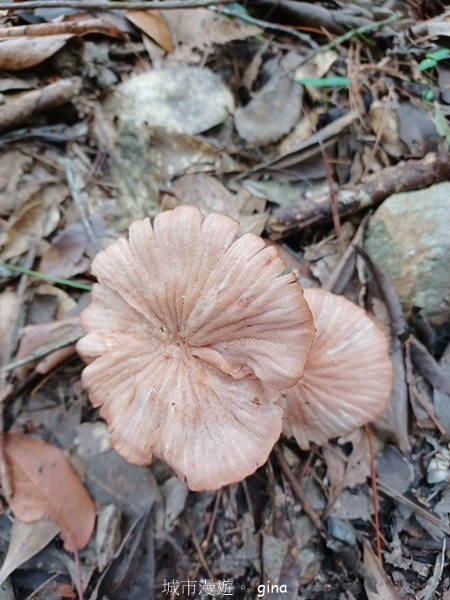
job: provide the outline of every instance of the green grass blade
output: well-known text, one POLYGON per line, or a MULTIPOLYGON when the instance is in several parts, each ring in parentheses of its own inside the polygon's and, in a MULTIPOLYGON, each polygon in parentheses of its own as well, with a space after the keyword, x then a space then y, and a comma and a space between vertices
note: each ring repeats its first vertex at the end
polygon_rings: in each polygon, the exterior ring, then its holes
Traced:
POLYGON ((24 274, 54 283, 56 283, 72 287, 86 291, 92 291, 92 286, 87 284, 83 284, 66 279, 44 274, 28 269, 21 267, 16 266, 0 261, 0 266, 17 273, 24 274))

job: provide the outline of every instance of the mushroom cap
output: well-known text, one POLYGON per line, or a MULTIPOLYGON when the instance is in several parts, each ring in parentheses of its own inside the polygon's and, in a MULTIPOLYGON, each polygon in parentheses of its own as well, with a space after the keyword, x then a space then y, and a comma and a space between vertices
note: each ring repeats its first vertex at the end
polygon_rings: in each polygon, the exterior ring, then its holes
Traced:
POLYGON ((301 448, 308 449, 311 441, 322 445, 330 439, 347 434, 361 426, 376 419, 385 408, 390 396, 393 375, 387 337, 363 309, 344 298, 321 289, 305 289, 304 294, 312 312, 317 332, 305 368, 303 378, 292 388, 283 393, 283 399, 279 402, 286 408, 284 432, 294 437, 301 448))
POLYGON ((138 464, 150 464, 153 454, 169 463, 193 490, 213 489, 241 480, 265 462, 282 429, 283 410, 275 403, 281 390, 294 385, 301 376, 314 334, 311 314, 293 274, 280 275, 286 267, 274 248, 266 247, 261 238, 249 233, 233 242, 238 226, 236 221, 222 214, 211 214, 203 222, 199 208, 183 206, 157 215, 153 227, 148 219, 135 222, 130 227, 129 240, 119 239, 95 257, 92 268, 100 283, 94 285, 92 302, 81 315, 81 323, 87 335, 78 342, 77 349, 88 364, 83 371, 82 380, 92 403, 109 424, 112 445, 129 461, 138 464))

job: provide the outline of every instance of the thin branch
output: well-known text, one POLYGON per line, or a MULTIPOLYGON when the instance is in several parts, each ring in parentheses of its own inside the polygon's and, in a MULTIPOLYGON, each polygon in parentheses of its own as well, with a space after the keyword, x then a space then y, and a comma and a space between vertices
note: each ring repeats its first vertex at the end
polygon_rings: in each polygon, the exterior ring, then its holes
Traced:
POLYGON ((36 361, 55 351, 75 343, 84 335, 77 327, 74 331, 65 335, 63 339, 59 339, 55 341, 47 343, 24 358, 11 362, 3 367, 0 368, 0 374, 6 373, 36 361))
POLYGON ((101 251, 102 248, 94 231, 88 217, 87 212, 78 187, 76 186, 74 174, 71 165, 70 161, 67 157, 64 163, 67 182, 71 196, 78 210, 87 236, 97 253, 101 251))
POLYGON ((442 532, 449 536, 450 534, 450 528, 447 522, 445 522, 437 517, 424 507, 406 497, 383 482, 377 478, 377 485, 379 490, 384 494, 413 510, 416 513, 420 515, 436 526, 441 528, 442 532))
POLYGON ((326 535, 326 531, 322 522, 310 504, 301 484, 296 478, 284 457, 281 447, 277 443, 274 448, 274 452, 281 469, 288 480, 304 511, 318 531, 322 533, 322 535, 326 535))
MULTIPOLYGON (((216 0, 191 0, 187 1, 179 0, 170 0, 166 1, 150 0, 147 2, 139 1, 135 2, 125 1, 95 1, 91 2, 84 0, 26 0, 23 2, 0 2, 0 10, 9 10, 20 11, 47 8, 69 8, 87 10, 152 10, 206 7, 216 4, 216 0)), ((236 0, 221 0, 220 4, 226 4, 234 2, 236 0)))
POLYGON ((302 41, 311 45, 312 41, 310 36, 297 31, 289 26, 285 26, 272 23, 253 17, 247 14, 243 14, 231 8, 222 8, 215 6, 208 7, 213 11, 225 16, 235 17, 244 22, 266 29, 283 33, 288 34, 302 41))

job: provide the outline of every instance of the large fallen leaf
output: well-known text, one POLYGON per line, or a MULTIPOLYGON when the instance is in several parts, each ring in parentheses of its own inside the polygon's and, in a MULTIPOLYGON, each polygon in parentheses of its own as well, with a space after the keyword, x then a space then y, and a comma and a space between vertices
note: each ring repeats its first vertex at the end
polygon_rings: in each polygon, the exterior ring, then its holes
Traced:
POLYGON ((291 80, 284 71, 279 70, 249 103, 244 107, 236 109, 235 116, 235 127, 242 138, 251 144, 264 146, 277 141, 291 130, 300 119, 303 95, 303 87, 291 80))
POLYGON ((15 516, 24 522, 28 523, 41 519, 46 519, 57 523, 60 527, 65 549, 73 552, 86 546, 93 531, 95 520, 95 510, 94 503, 62 452, 54 446, 43 441, 16 434, 5 434, 4 449, 13 492, 7 500, 15 516))
POLYGON ((24 37, 8 39, 0 42, 0 68, 3 70, 20 70, 29 68, 40 63, 54 54, 64 46, 68 40, 74 37, 72 33, 63 33, 65 34, 37 37, 24 37))
POLYGON ((44 548, 60 531, 59 526, 51 521, 43 520, 36 521, 32 523, 25 523, 17 519, 13 523, 11 531, 11 535, 7 553, 0 571, 0 585, 2 585, 5 579, 22 564, 34 556, 44 548))

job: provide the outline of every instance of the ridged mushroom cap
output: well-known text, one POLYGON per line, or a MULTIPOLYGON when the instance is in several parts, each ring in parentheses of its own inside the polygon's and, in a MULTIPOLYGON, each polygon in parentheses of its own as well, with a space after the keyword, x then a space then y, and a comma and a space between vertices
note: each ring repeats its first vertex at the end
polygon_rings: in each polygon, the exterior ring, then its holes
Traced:
POLYGON ((283 392, 283 398, 279 403, 286 408, 284 432, 294 437, 301 448, 308 449, 311 441, 321 446, 330 439, 347 434, 361 426, 376 419, 385 408, 389 399, 392 385, 392 367, 386 335, 367 314, 364 310, 346 299, 321 289, 305 289, 304 294, 312 312, 317 332, 305 368, 303 377, 293 388, 283 392))
POLYGON ((76 347, 88 364, 81 379, 94 406, 101 406, 100 414, 108 422, 113 447, 129 461, 138 464, 150 464, 153 454, 169 463, 193 490, 214 489, 243 479, 265 462, 282 429, 283 410, 275 403, 281 390, 295 385, 302 373, 314 334, 311 314, 293 274, 281 275, 286 266, 273 247, 266 247, 261 238, 249 233, 233 242, 238 226, 236 221, 222 214, 211 214, 203 222, 199 208, 184 206, 157 215, 153 227, 148 219, 135 222, 130 227, 129 240, 120 239, 96 256, 91 269, 100 282, 94 285, 92 302, 80 316, 86 335, 76 347))

